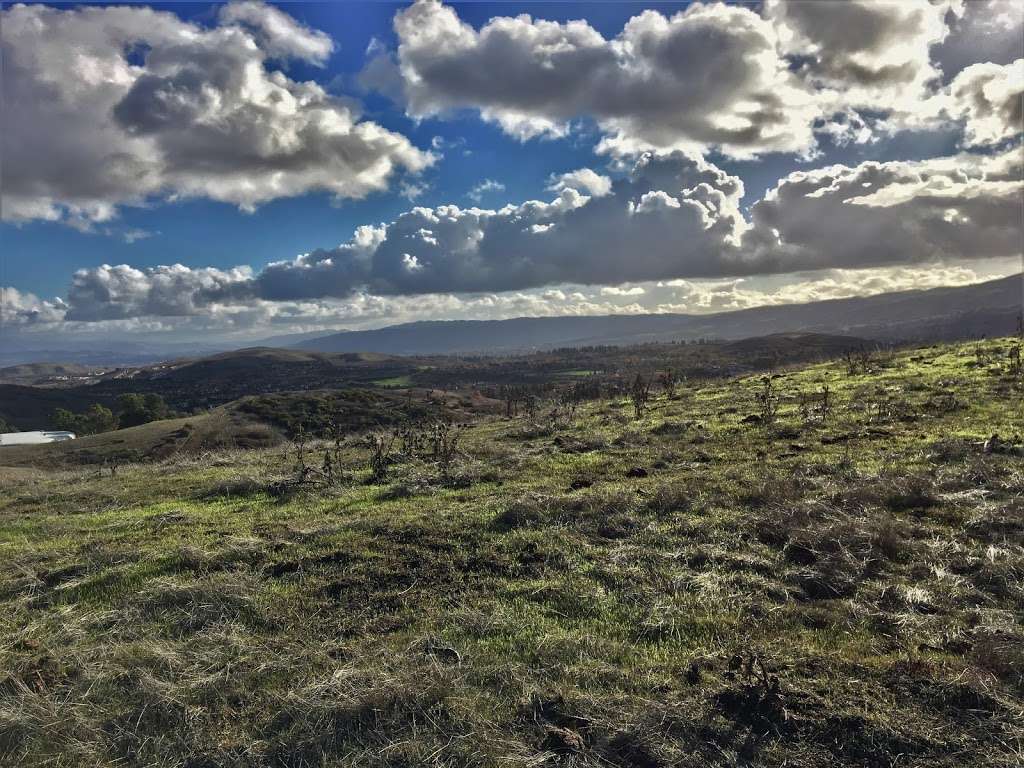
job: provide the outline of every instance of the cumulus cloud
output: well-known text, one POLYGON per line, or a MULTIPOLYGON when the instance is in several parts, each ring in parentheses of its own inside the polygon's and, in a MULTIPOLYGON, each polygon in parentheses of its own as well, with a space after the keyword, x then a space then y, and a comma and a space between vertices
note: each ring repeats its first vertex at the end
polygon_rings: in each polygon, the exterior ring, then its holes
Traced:
POLYGON ((58 299, 51 301, 44 300, 32 293, 20 291, 13 287, 0 286, 0 326, 10 328, 57 323, 63 320, 66 312, 66 305, 62 300, 58 299))
POLYGON ((549 180, 548 190, 561 192, 567 189, 572 189, 580 191, 595 197, 601 197, 610 193, 612 188, 612 183, 609 177, 599 174, 587 167, 566 173, 553 175, 549 180))
POLYGON ((434 156, 415 147, 403 136, 361 118, 356 103, 331 96, 315 82, 298 82, 270 66, 269 60, 292 58, 322 65, 334 47, 327 35, 307 28, 276 8, 249 1, 223 7, 218 25, 208 28, 185 22, 173 14, 140 7, 83 7, 64 10, 40 5, 17 5, 2 11, 5 109, 2 151, 4 162, 3 213, 7 220, 64 220, 84 228, 115 218, 118 205, 141 203, 152 197, 204 197, 234 204, 247 211, 268 200, 321 190, 340 198, 358 198, 385 188, 398 171, 418 172, 431 163, 434 156))
POLYGON ((565 183, 551 201, 534 200, 496 210, 448 206, 412 208, 385 227, 362 230, 353 241, 335 249, 315 251, 291 261, 270 265, 255 279, 263 298, 290 298, 346 294, 361 287, 382 295, 513 290, 568 281, 608 284, 689 274, 716 274, 740 264, 736 246, 746 225, 737 206, 743 191, 742 182, 704 161, 678 152, 666 156, 643 155, 627 176, 612 183, 612 191, 602 196, 587 195, 565 183), (661 194, 671 205, 653 206, 651 195, 661 194))
POLYGON ((363 74, 363 82, 403 102, 409 115, 420 119, 470 108, 518 139, 566 136, 579 121, 594 120, 603 136, 597 150, 626 156, 648 150, 718 151, 740 158, 781 151, 811 157, 816 151, 816 135, 829 135, 837 144, 866 143, 905 129, 927 130, 967 117, 969 140, 971 114, 949 111, 948 82, 967 64, 1005 58, 1008 50, 1020 51, 1021 11, 1004 0, 851 0, 830 3, 801 0, 768 0, 762 9, 696 2, 670 18, 649 9, 631 18, 617 35, 608 39, 584 21, 558 23, 529 17, 494 17, 477 30, 438 0, 420 0, 393 18, 399 47, 392 53, 378 45, 363 74))
POLYGON ((914 110, 913 101, 920 97, 925 87, 940 75, 930 59, 930 48, 947 36, 946 14, 951 10, 951 3, 928 0, 851 0, 829 3, 794 0, 767 0, 765 13, 777 32, 781 51, 793 58, 801 75, 817 87, 837 89, 839 98, 848 105, 914 110))
MULTIPOLYGON (((1024 188, 1016 151, 999 154, 953 156, 913 162, 868 162, 855 166, 837 165, 789 174, 753 206, 748 219, 741 212, 742 182, 706 161, 678 152, 665 155, 646 154, 602 196, 587 195, 565 182, 551 201, 529 201, 495 210, 454 206, 414 207, 386 225, 360 227, 348 243, 269 265, 260 272, 189 268, 180 265, 141 270, 123 266, 78 271, 67 297, 69 319, 92 320, 145 316, 190 316, 219 311, 227 305, 343 299, 361 295, 389 297, 510 292, 569 284, 614 286, 645 281, 709 279, 778 274, 808 270, 889 267, 998 258, 1020 258, 1020 197, 1024 188)), ((613 288, 603 296, 628 295, 629 288, 613 288)))
POLYGON ((644 147, 697 149, 715 147, 738 156, 773 151, 806 152, 814 145, 810 123, 816 111, 812 101, 777 50, 773 26, 747 7, 696 4, 670 18, 648 10, 631 19, 616 37, 608 40, 584 21, 557 23, 524 16, 492 19, 478 31, 461 21, 454 10, 434 0, 422 0, 395 15, 394 24, 399 43, 395 60, 382 52, 367 69, 368 80, 400 84, 409 114, 420 118, 469 107, 518 138, 565 135, 573 118, 593 117, 606 135, 604 150, 631 151, 644 147))
POLYGON ((935 259, 976 259, 1019 255, 1021 246, 1020 198, 1023 190, 1020 160, 1016 150, 994 156, 963 155, 912 162, 866 162, 854 167, 837 165, 811 171, 794 172, 783 179, 751 208, 752 227, 744 236, 744 254, 759 270, 784 272, 798 269, 909 264, 935 259))
POLYGON ((213 268, 192 268, 178 264, 140 270, 127 265, 109 266, 78 270, 74 275, 68 293, 66 319, 70 321, 97 321, 149 316, 168 317, 196 315, 208 311, 218 303, 233 298, 231 291, 252 278, 251 269, 243 267, 225 271, 213 268))
POLYGON ((965 119, 965 145, 978 146, 998 144, 1006 140, 1019 137, 1024 121, 1024 59, 1018 59, 1012 63, 1004 66, 991 63, 973 64, 958 74, 949 87, 951 102, 949 108, 953 115, 965 119))
POLYGON ((271 57, 303 59, 322 66, 335 48, 329 34, 307 28, 285 13, 274 7, 255 0, 241 0, 223 6, 219 15, 222 22, 254 29, 259 46, 271 57))

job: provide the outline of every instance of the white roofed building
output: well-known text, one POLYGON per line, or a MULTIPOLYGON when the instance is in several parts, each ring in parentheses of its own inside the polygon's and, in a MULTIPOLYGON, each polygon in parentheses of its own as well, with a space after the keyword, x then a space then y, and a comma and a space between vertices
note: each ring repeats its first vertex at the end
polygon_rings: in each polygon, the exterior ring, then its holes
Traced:
POLYGON ((49 443, 76 439, 75 433, 68 431, 27 431, 23 432, 4 433, 0 434, 0 447, 49 443))

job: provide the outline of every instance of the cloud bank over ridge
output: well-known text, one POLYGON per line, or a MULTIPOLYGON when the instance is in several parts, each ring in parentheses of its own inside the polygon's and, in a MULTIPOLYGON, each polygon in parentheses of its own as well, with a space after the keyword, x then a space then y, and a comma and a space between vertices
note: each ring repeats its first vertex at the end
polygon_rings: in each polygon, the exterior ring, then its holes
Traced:
POLYGON ((175 317, 207 314, 212 308, 255 301, 281 302, 373 296, 403 296, 508 292, 561 284, 602 285, 683 279, 712 279, 830 269, 850 269, 1006 258, 1020 255, 1020 201, 1024 188, 1016 150, 994 155, 965 154, 922 161, 873 162, 790 173, 752 207, 748 218, 739 209, 742 181, 703 160, 680 152, 642 155, 626 175, 616 179, 583 170, 564 175, 553 184, 554 198, 500 208, 414 207, 386 225, 360 227, 348 243, 269 265, 257 274, 247 267, 225 270, 177 265, 143 270, 123 265, 80 270, 74 276, 66 298, 66 320, 93 321, 149 316, 175 317))

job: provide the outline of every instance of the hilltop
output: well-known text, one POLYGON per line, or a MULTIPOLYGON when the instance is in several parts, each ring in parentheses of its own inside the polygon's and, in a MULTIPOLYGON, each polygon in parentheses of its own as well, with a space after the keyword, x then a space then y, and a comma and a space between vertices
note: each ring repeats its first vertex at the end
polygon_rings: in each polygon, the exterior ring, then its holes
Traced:
POLYGON ((485 411, 461 416, 466 426, 441 436, 432 413, 412 420, 413 432, 353 427, 339 446, 329 439, 156 456, 100 474, 94 467, 0 469, 0 763, 16 765, 365 766, 421 765, 728 766, 1019 766, 1024 685, 1024 507, 1024 382, 1010 354, 1016 340, 995 340, 890 351, 788 367, 771 376, 746 373, 655 389, 638 414, 629 396, 613 389, 569 407, 550 397, 510 418, 485 411), (330 477, 318 471, 324 451, 333 454, 330 477))

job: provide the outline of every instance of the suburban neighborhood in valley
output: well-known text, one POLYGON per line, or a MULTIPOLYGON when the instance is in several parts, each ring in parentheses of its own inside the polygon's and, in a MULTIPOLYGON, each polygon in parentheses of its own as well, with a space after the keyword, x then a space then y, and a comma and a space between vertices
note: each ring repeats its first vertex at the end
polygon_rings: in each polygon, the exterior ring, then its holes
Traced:
POLYGON ((763 0, 756 2, 229 2, 33 3, 0 6, 0 161, 0 766, 79 768, 573 767, 618 768, 1021 767, 1024 755, 1024 6, 1017 0, 763 0))

